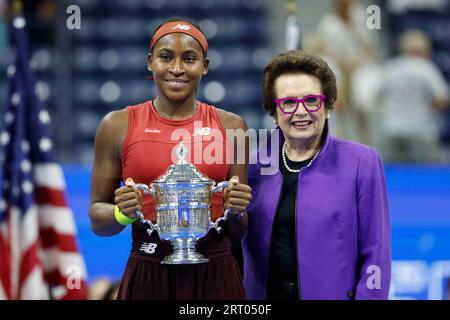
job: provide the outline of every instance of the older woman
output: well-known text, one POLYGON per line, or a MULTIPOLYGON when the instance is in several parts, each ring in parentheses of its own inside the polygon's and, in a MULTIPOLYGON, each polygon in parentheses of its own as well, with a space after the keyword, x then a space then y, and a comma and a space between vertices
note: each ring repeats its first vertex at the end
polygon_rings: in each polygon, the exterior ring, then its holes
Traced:
POLYGON ((244 285, 248 299, 387 299, 390 282, 390 224, 383 165, 376 150, 367 146, 333 137, 329 131, 328 120, 337 96, 335 76, 329 67, 321 58, 298 51, 290 51, 275 56, 264 70, 264 107, 278 125, 272 134, 280 137, 275 139, 269 138, 250 162, 248 177, 253 199, 248 208, 248 232, 243 240, 244 266, 244 285), (264 175, 267 165, 259 155, 262 147, 272 151, 271 155, 280 158, 278 170, 272 175, 264 175))

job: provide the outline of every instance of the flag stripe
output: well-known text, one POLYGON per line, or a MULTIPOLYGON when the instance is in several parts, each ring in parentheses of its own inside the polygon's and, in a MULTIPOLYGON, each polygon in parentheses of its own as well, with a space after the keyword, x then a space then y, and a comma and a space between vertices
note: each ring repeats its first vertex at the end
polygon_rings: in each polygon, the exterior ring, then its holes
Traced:
POLYGON ((42 187, 46 187, 50 189, 65 189, 65 182, 63 172, 61 168, 58 164, 54 163, 36 163, 34 169, 34 177, 36 185, 42 187))
MULTIPOLYGON (((2 283, 4 282, 0 281, 0 300, 3 300, 10 299, 9 295, 8 297, 5 290, 5 288, 4 290, 2 283)), ((2 280, 1 278, 0 280, 2 280)))
MULTIPOLYGON (((22 221, 20 233, 20 244, 21 256, 30 249, 29 248, 36 244, 38 240, 38 230, 36 227, 38 224, 38 219, 37 215, 36 206, 32 205, 28 209, 22 217, 22 221)), ((20 211, 18 208, 14 208, 15 210, 20 211)))
POLYGON ((37 300, 48 299, 48 290, 43 278, 42 269, 38 265, 31 270, 22 284, 20 294, 20 299, 25 300, 37 300))
POLYGON ((3 258, 0 262, 0 288, 1 286, 0 293, 0 300, 5 299, 11 299, 11 294, 10 271, 10 266, 9 262, 11 261, 10 254, 10 250, 9 246, 6 240, 4 240, 8 238, 3 236, 7 233, 3 230, 5 225, 7 224, 3 224, 1 229, 0 238, 0 254, 3 258))
POLYGON ((28 277, 35 268, 39 267, 38 246, 38 242, 35 241, 32 246, 28 248, 29 249, 24 252, 23 251, 20 268, 19 283, 19 287, 21 288, 26 281, 27 281, 28 277))
POLYGON ((49 188, 47 187, 37 186, 36 190, 35 191, 35 200, 37 204, 51 204, 55 206, 59 206, 63 207, 67 205, 64 193, 64 191, 56 189, 49 188))
MULTIPOLYGON (((83 299, 83 292, 87 291, 88 286, 86 280, 82 278, 79 283, 80 287, 76 288, 68 289, 67 282, 68 280, 65 275, 62 275, 58 270, 54 270, 54 271, 46 273, 46 281, 56 284, 57 283, 64 287, 66 290, 65 294, 63 294, 59 297, 54 297, 62 300, 69 299, 83 299)), ((55 292, 52 293, 56 296, 55 292)))
POLYGON ((78 252, 77 244, 75 239, 72 235, 62 234, 51 228, 40 229, 40 233, 42 248, 50 248, 54 246, 54 243, 60 243, 59 250, 66 252, 78 252))
POLYGON ((59 233, 64 234, 75 235, 76 229, 72 213, 70 209, 65 207, 56 207, 49 205, 40 205, 38 208, 39 221, 41 229, 53 228, 55 230, 59 233))
POLYGON ((62 274, 67 276, 74 269, 79 272, 81 279, 86 279, 87 276, 84 263, 82 256, 78 253, 70 252, 66 252, 62 251, 57 248, 53 247, 53 248, 42 249, 42 262, 43 268, 45 272, 49 272, 57 270, 62 274))
POLYGON ((11 287, 11 295, 12 299, 17 299, 19 290, 18 285, 19 285, 20 263, 21 256, 19 238, 20 234, 19 232, 20 228, 19 224, 20 224, 21 213, 14 207, 10 209, 9 220, 9 230, 10 238, 9 243, 10 249, 11 267, 10 271, 11 281, 10 283, 11 287))

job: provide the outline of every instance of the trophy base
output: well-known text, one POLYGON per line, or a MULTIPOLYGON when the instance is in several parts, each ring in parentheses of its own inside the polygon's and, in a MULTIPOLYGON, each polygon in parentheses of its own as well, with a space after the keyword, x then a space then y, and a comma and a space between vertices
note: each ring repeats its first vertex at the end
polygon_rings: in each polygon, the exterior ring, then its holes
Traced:
POLYGON ((197 264, 209 262, 209 259, 204 256, 196 251, 195 245, 197 239, 189 238, 187 239, 175 239, 171 240, 173 247, 173 253, 165 257, 161 262, 161 264, 175 265, 184 264, 197 264))

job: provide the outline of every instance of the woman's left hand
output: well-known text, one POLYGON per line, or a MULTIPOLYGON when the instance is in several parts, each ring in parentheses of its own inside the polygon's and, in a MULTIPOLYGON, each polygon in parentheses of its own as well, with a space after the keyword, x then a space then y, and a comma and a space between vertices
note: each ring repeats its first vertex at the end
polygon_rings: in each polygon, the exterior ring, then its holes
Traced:
POLYGON ((239 183, 239 176, 233 176, 230 180, 230 185, 226 188, 224 193, 225 203, 225 209, 231 209, 231 214, 238 214, 247 210, 247 208, 252 198, 251 191, 251 187, 245 184, 239 183))

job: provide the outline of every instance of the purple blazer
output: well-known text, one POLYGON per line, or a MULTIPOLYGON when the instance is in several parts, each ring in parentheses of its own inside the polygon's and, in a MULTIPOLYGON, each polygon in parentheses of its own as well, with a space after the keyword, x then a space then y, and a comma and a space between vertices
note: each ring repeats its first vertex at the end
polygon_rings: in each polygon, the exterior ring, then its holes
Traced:
MULTIPOLYGON (((316 159, 299 173, 297 199, 296 222, 299 292, 301 299, 388 299, 391 271, 390 221, 383 165, 376 150, 364 145, 335 138, 329 134, 327 125, 325 131, 325 143, 316 159)), ((249 220, 247 233, 243 240, 244 270, 244 285, 248 299, 265 299, 268 277, 268 265, 273 221, 281 190, 283 178, 278 166, 275 175, 261 175, 261 169, 268 166, 259 155, 261 150, 251 158, 248 173, 248 181, 252 189, 252 200, 248 209, 249 220)), ((282 132, 278 129, 280 145, 285 141, 282 132)), ((270 137, 264 146, 270 150, 270 137)))

